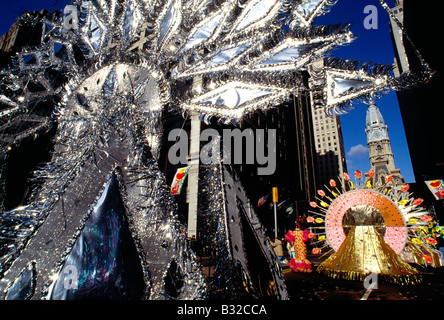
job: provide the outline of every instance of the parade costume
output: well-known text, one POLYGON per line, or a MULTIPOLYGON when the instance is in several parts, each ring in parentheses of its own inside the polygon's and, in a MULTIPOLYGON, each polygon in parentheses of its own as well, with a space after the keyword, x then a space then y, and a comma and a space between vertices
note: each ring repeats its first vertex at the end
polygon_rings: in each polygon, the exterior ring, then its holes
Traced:
POLYGON ((293 272, 308 272, 306 273, 312 272, 311 262, 306 258, 307 254, 306 242, 308 241, 309 237, 309 230, 307 229, 303 231, 298 229, 294 230, 288 232, 285 238, 290 245, 291 249, 292 258, 289 263, 289 266, 293 272))

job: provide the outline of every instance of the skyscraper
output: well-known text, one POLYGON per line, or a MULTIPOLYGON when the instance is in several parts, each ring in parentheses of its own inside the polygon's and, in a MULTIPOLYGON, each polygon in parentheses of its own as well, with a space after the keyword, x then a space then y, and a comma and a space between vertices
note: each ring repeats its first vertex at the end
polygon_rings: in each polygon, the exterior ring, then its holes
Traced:
POLYGON ((444 70, 442 52, 437 45, 442 37, 438 34, 441 29, 442 12, 438 2, 430 0, 419 1, 405 0, 397 0, 395 7, 391 9, 392 16, 390 20, 391 32, 395 55, 395 72, 401 73, 424 71, 426 62, 436 74, 427 84, 421 84, 414 88, 397 93, 398 100, 410 154, 412 166, 416 182, 411 189, 417 197, 424 198, 426 207, 432 212, 436 212, 438 219, 444 215, 444 201, 435 199, 428 189, 424 181, 444 178, 444 150, 441 146, 442 126, 442 119, 444 119, 444 110, 441 106, 442 102, 442 89, 444 85, 442 74, 444 70))
POLYGON ((444 178, 444 150, 440 145, 442 133, 442 120, 444 116, 444 109, 440 107, 444 81, 442 75, 443 65, 442 52, 437 48, 438 35, 434 32, 441 29, 442 10, 438 9, 436 1, 427 0, 423 1, 397 0, 395 7, 391 9, 391 17, 390 22, 392 39, 395 53, 395 73, 420 72, 425 70, 425 62, 438 74, 429 83, 420 85, 415 88, 397 93, 402 118, 416 182, 444 178))
MULTIPOLYGON (((318 187, 322 187, 324 184, 328 184, 330 179, 334 179, 338 177, 342 177, 344 172, 348 172, 347 171, 340 116, 327 116, 324 110, 314 108, 315 101, 312 100, 312 108, 311 108, 313 123, 314 141, 316 152, 316 157, 317 179, 318 187)), ((323 59, 315 61, 310 67, 310 70, 320 68, 322 69, 323 59)))
POLYGON ((340 176, 342 177, 344 172, 347 172, 340 118, 336 116, 331 117, 327 116, 323 110, 318 110, 312 109, 316 151, 316 158, 319 186, 327 184, 330 179, 334 179, 340 176))
POLYGON ((369 150, 369 159, 371 164, 371 168, 374 172, 374 176, 372 178, 368 177, 367 179, 372 179, 372 185, 385 184, 385 180, 388 175, 393 175, 392 181, 393 185, 404 184, 404 179, 400 173, 400 170, 395 168, 393 152, 392 154, 390 139, 388 135, 388 127, 374 101, 371 101, 368 107, 366 117, 366 125, 365 130, 367 138, 367 143, 369 150))

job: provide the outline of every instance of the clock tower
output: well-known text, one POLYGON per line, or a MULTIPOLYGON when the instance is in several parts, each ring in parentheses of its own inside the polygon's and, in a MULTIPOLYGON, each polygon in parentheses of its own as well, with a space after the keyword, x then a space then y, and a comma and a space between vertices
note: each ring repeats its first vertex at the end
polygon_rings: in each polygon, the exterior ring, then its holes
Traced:
MULTIPOLYGON (((374 175, 372 179, 372 185, 379 185, 385 183, 385 177, 392 174, 392 180, 389 184, 395 185, 404 184, 404 179, 400 173, 400 170, 395 168, 393 152, 392 153, 390 140, 388 134, 388 127, 374 101, 373 100, 368 103, 368 107, 366 117, 366 125, 365 130, 367 138, 367 143, 369 150, 369 158, 374 175)), ((371 179, 368 176, 366 180, 371 179)))

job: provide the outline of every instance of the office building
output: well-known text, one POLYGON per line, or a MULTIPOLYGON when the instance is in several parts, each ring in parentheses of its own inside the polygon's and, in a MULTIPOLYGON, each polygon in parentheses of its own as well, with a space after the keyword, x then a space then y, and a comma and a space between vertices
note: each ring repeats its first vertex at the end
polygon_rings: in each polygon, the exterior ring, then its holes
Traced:
POLYGON ((327 116, 323 110, 313 108, 312 111, 314 136, 316 151, 316 159, 318 179, 318 187, 320 188, 326 184, 328 185, 330 179, 336 179, 343 176, 343 173, 347 171, 341 126, 340 116, 327 116))
POLYGON ((392 18, 390 19, 391 31, 395 54, 395 73, 399 75, 410 72, 419 73, 426 70, 425 63, 437 74, 427 83, 421 83, 410 89, 397 92, 398 99, 416 182, 422 182, 428 180, 444 178, 444 149, 439 145, 442 134, 442 119, 444 119, 444 110, 441 106, 442 89, 444 85, 444 81, 442 76, 443 66, 442 52, 438 47, 440 36, 442 13, 437 7, 437 2, 429 0, 424 1, 402 0, 396 0, 396 6, 390 10, 398 21, 392 18))

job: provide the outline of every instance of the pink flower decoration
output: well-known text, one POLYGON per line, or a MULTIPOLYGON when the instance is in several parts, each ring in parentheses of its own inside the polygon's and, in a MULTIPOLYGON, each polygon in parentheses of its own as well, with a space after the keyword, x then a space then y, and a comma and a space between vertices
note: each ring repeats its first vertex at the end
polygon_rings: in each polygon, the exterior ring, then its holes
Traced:
POLYGON ((322 197, 324 197, 326 195, 324 191, 322 190, 318 190, 317 193, 322 197))
POLYGON ((348 173, 344 173, 344 179, 347 181, 351 180, 350 179, 350 175, 349 177, 348 173))
POLYGON ((426 215, 422 217, 421 220, 427 222, 429 222, 433 220, 434 219, 430 216, 428 215, 426 215))
POLYGON ((306 220, 308 223, 312 223, 316 220, 312 217, 307 217, 306 220))
POLYGON ((332 179, 331 178, 329 182, 331 184, 329 185, 333 188, 336 187, 336 182, 332 179))

